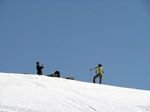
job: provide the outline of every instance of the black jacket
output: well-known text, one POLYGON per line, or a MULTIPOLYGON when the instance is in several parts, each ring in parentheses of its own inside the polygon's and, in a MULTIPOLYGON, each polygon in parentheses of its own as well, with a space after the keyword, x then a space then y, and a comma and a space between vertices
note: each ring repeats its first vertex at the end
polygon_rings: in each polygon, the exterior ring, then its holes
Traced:
POLYGON ((42 74, 42 70, 44 67, 38 65, 36 66, 37 70, 37 74, 43 75, 42 74))

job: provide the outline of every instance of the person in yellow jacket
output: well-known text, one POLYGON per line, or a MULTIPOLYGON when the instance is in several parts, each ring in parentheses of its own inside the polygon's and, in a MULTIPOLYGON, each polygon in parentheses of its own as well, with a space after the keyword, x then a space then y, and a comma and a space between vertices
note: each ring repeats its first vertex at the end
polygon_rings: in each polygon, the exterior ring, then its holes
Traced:
POLYGON ((102 81, 102 77, 103 73, 102 64, 98 64, 98 67, 96 67, 92 69, 89 70, 92 70, 97 69, 98 71, 98 73, 95 77, 94 75, 93 82, 94 84, 96 79, 97 78, 99 77, 100 78, 100 82, 99 82, 101 85, 102 81))

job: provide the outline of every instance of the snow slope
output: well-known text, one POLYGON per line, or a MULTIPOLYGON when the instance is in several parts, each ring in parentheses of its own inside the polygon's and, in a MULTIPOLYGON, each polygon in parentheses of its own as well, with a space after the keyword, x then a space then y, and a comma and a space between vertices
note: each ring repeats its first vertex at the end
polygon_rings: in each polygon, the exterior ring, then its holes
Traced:
POLYGON ((112 86, 95 84, 83 82, 73 80, 69 80, 60 78, 55 78, 44 76, 31 75, 17 74, 0 73, 0 112, 150 112, 150 91, 132 89, 126 88, 116 87, 112 86))

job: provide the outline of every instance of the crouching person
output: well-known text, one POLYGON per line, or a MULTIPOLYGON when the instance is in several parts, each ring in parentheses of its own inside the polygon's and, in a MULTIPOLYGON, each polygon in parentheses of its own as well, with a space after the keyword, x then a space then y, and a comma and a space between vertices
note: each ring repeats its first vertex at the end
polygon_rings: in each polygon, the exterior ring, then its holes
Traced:
POLYGON ((54 74, 48 75, 46 76, 55 77, 60 77, 60 72, 59 71, 55 71, 54 74))

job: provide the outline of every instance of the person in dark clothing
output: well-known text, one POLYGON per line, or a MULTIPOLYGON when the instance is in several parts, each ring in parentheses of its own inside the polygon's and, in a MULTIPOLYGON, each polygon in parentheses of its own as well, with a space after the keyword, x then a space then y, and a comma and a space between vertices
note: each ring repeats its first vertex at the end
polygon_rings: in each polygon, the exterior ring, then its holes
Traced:
POLYGON ((54 76, 56 77, 60 77, 60 72, 59 71, 55 71, 54 76))
POLYGON ((38 76, 39 75, 43 75, 42 72, 43 67, 44 69, 44 65, 43 63, 41 67, 39 62, 36 62, 36 66, 37 65, 36 67, 38 76))
POLYGON ((60 72, 59 71, 55 71, 54 74, 47 75, 47 76, 54 77, 60 77, 60 72))

